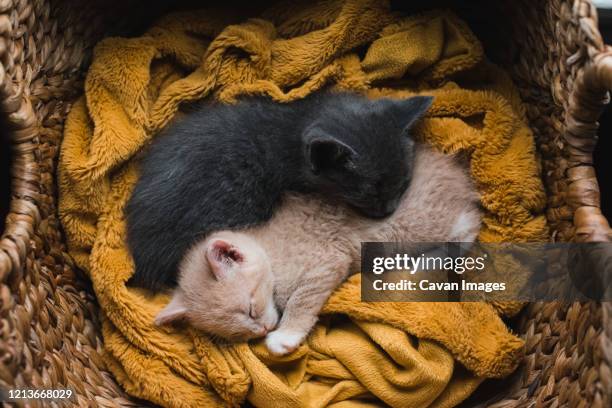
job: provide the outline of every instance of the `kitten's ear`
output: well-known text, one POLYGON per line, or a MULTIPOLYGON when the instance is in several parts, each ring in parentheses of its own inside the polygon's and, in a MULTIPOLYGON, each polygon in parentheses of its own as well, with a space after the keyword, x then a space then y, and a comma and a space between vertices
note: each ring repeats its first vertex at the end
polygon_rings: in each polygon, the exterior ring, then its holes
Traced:
POLYGON ((161 310, 155 319, 155 325, 160 326, 165 325, 182 319, 186 316, 187 310, 184 300, 183 293, 180 289, 176 289, 170 301, 165 308, 161 310))
POLYGON ((404 130, 411 128, 417 120, 418 120, 425 114, 432 104, 434 98, 431 96, 416 96, 410 98, 399 100, 394 100, 393 107, 394 112, 397 116, 402 124, 404 130))
POLYGON ((231 270, 235 265, 243 262, 244 256, 242 252, 235 246, 226 240, 220 239, 214 239, 209 245, 207 249, 206 256, 213 274, 217 280, 221 280, 227 278, 231 272, 231 270))
POLYGON ((350 168, 352 165, 352 160, 357 154, 354 149, 342 142, 330 136, 321 136, 311 139, 307 146, 307 156, 313 173, 317 174, 333 168, 350 168))

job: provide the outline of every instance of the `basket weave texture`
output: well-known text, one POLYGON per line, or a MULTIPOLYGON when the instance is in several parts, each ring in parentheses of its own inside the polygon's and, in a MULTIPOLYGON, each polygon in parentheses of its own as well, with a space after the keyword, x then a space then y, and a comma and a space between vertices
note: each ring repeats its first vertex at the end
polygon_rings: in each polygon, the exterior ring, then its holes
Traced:
MULTIPOLYGON (((82 91, 83 80, 94 44, 105 36, 135 32, 149 24, 153 16, 165 12, 135 1, 73 2, 69 0, 0 0, 0 112, 10 129, 9 148, 12 154, 10 210, 0 242, 0 388, 72 388, 77 395, 74 406, 140 406, 147 405, 126 395, 104 367, 96 303, 85 277, 75 268, 66 250, 58 219, 55 173, 64 120, 73 102, 82 91)), ((605 46, 598 31, 595 7, 587 0, 509 0, 503 1, 447 2, 468 22, 483 41, 490 57, 509 71, 528 108, 527 113, 539 147, 548 197, 548 217, 553 241, 612 241, 612 230, 599 208, 599 188, 592 164, 598 126, 597 121, 609 99, 608 90, 612 88, 612 48, 605 46)), ((529 305, 513 327, 526 341, 526 357, 515 377, 502 386, 488 405, 499 407, 529 406, 612 407, 612 303, 588 303, 578 304, 538 303, 529 305)), ((423 3, 440 6, 437 1, 423 3)))

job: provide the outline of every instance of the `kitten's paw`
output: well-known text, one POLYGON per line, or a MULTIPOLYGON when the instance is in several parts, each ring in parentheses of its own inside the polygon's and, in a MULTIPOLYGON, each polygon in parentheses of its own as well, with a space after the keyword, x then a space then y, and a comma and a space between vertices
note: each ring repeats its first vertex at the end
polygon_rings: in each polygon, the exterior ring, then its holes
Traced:
POLYGON ((274 355, 281 356, 289 353, 298 348, 304 336, 304 334, 300 332, 292 330, 281 330, 276 330, 269 333, 266 338, 266 345, 269 351, 274 355))
POLYGON ((460 242, 474 242, 480 230, 481 222, 480 212, 476 209, 468 209, 461 213, 452 227, 450 235, 451 241, 460 242))

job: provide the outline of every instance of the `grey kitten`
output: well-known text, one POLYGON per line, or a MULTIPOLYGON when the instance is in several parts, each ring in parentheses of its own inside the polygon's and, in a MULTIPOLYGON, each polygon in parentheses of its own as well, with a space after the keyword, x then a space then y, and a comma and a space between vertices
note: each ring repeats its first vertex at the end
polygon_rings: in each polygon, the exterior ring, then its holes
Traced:
POLYGON ((318 314, 334 289, 341 284, 360 261, 360 242, 367 241, 429 242, 451 241, 470 242, 475 240, 480 228, 481 218, 478 195, 465 168, 455 157, 443 155, 421 145, 416 150, 413 178, 396 211, 386 219, 376 220, 362 217, 346 206, 338 206, 315 197, 295 194, 286 195, 281 206, 267 224, 237 232, 225 231, 215 233, 193 246, 180 266, 178 286, 169 305, 157 317, 157 325, 181 319, 208 333, 233 340, 244 340, 266 335, 266 345, 273 354, 283 355, 296 349, 316 323, 318 314), (279 321, 277 307, 283 313, 279 321))

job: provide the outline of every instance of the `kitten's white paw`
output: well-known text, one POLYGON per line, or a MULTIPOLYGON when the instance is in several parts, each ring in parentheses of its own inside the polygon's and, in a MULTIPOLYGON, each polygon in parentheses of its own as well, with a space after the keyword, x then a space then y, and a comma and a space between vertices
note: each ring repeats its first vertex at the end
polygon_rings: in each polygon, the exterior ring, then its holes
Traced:
POLYGON ((480 229, 481 220, 479 212, 475 209, 470 209, 461 213, 452 227, 450 236, 452 241, 461 242, 474 242, 480 229))
POLYGON ((304 336, 304 334, 300 332, 291 330, 283 330, 281 329, 270 332, 266 337, 266 345, 269 351, 274 355, 281 356, 289 353, 298 348, 304 336))

